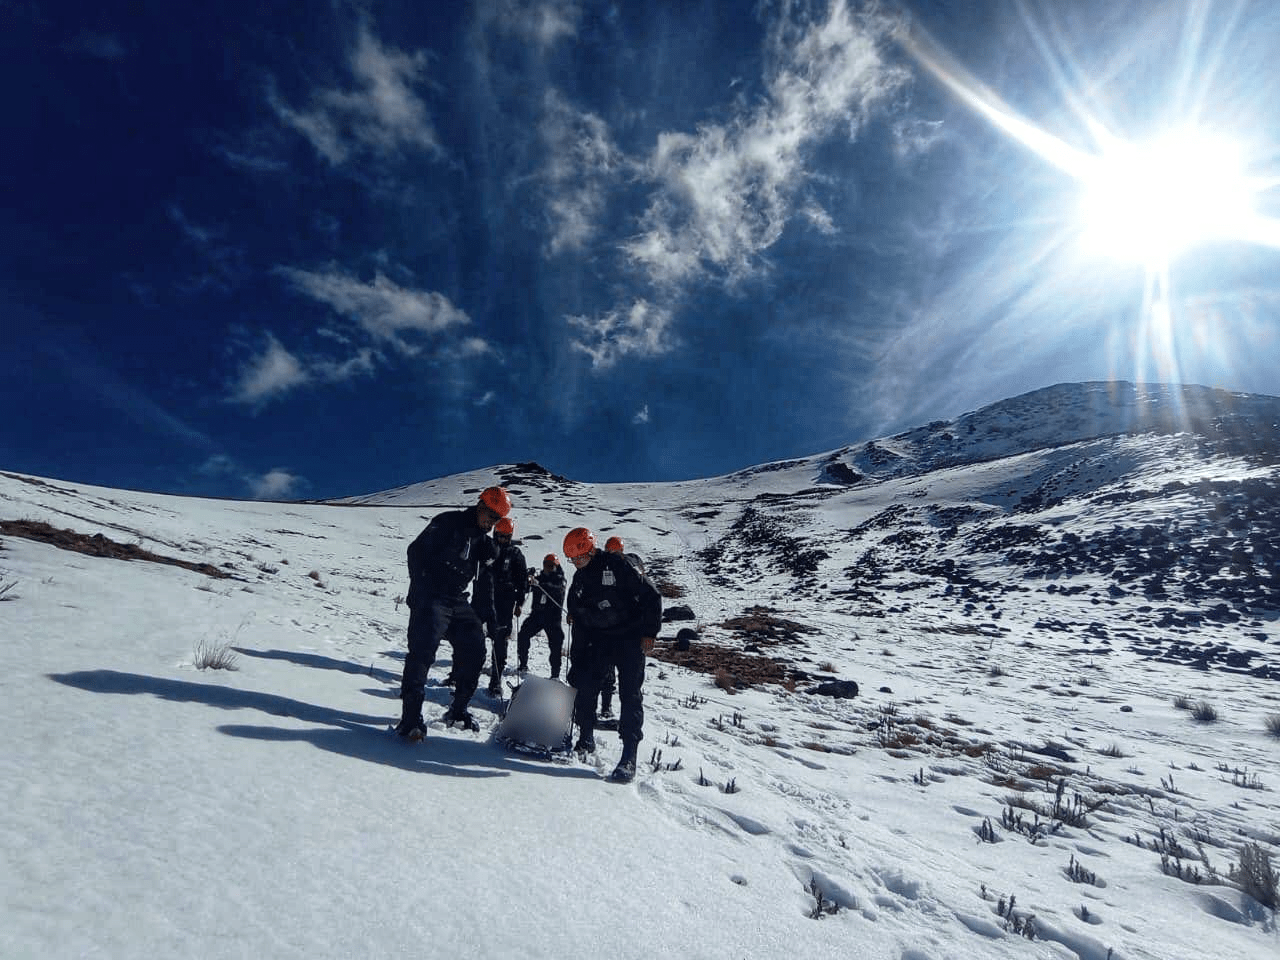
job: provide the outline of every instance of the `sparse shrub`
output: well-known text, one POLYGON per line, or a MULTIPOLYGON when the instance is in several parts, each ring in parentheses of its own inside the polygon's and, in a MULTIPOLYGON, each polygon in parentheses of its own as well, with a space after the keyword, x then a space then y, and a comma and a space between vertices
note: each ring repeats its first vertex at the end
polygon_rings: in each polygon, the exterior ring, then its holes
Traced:
POLYGON ((220 643, 208 640, 200 640, 195 647, 193 662, 197 669, 221 669, 231 671, 238 670, 236 653, 228 643, 220 643))
POLYGON ((1186 695, 1176 695, 1172 701, 1174 708, 1182 710, 1189 710, 1191 707, 1191 701, 1186 695))
POLYGON ((1249 842, 1241 849, 1239 863, 1230 869, 1229 875, 1232 880, 1239 884, 1241 889, 1259 902, 1274 910, 1280 909, 1280 875, 1272 868, 1269 854, 1257 842, 1249 842))
POLYGON ((1191 709, 1191 714, 1194 719, 1200 722, 1213 722, 1219 720, 1219 715, 1215 707, 1207 701, 1202 700, 1196 703, 1191 709))
POLYGON ((1271 736, 1280 737, 1280 714, 1272 714, 1265 717, 1264 724, 1266 730, 1271 736))
POLYGON ((818 665, 817 669, 822 672, 833 673, 838 672, 833 662, 829 661, 824 661, 818 665))
POLYGON ((680 769, 682 764, 680 758, 673 762, 664 762, 662 759, 662 750, 654 747, 649 762, 653 773, 657 773, 667 771, 676 771, 680 769))
POLYGON ((655 585, 661 596, 668 599, 676 599, 683 598, 686 594, 685 588, 681 585, 669 580, 660 580, 655 585))
POLYGON ((1118 745, 1114 743, 1098 751, 1103 755, 1114 758, 1124 758, 1126 755, 1118 745))
POLYGON ((1001 677, 1005 675, 1005 670, 998 664, 993 664, 987 669, 987 674, 989 677, 996 678, 1001 677))
POLYGON ((16 580, 7 582, 0 582, 0 601, 12 601, 19 598, 15 595, 11 595, 12 590, 17 584, 16 580))
POLYGON ((808 890, 815 899, 815 904, 807 916, 811 919, 821 919, 828 915, 833 915, 839 912, 839 905, 835 901, 827 900, 816 879, 811 877, 808 890))
POLYGON ((1161 858, 1161 869, 1164 874, 1176 877, 1188 883, 1199 885, 1204 878, 1196 866, 1189 864, 1184 865, 1182 859, 1163 854, 1161 858))
POLYGON ((1074 882, 1097 886, 1097 877, 1095 873, 1084 868, 1082 864, 1075 860, 1074 856, 1072 853, 1066 872, 1067 876, 1074 882))
POLYGON ((715 672, 714 679, 715 685, 729 693, 736 693, 737 691, 734 682, 734 677, 726 670, 722 667, 718 667, 715 672))

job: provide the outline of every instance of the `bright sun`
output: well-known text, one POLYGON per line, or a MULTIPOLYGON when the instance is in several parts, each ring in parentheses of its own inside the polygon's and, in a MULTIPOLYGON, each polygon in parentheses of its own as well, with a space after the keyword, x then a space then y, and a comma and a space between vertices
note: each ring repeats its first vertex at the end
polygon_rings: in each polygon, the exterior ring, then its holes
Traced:
POLYGON ((1085 243, 1093 251, 1154 266, 1167 263, 1181 253, 1202 244, 1246 235, 1256 218, 1253 206, 1255 189, 1244 172, 1239 150, 1230 143, 1185 130, 1141 146, 1118 142, 1090 161, 1080 178, 1083 191, 1080 212, 1085 243))

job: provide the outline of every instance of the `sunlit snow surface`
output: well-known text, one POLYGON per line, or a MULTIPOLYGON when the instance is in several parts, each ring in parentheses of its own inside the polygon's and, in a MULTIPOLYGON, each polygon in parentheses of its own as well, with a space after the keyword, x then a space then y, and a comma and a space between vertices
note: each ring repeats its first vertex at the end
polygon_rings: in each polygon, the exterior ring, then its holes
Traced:
MULTIPOLYGON (((0 474, 0 519, 38 521, 225 570, 226 580, 163 564, 93 557, 15 536, 0 536, 0 707, 9 736, 0 760, 1 957, 706 957, 849 956, 911 960, 979 957, 1192 958, 1280 956, 1275 916, 1226 880, 1243 844, 1254 841, 1280 866, 1280 741, 1265 726, 1279 711, 1280 624, 1274 570, 1256 562, 1206 571, 1202 558, 1237 544, 1264 557, 1279 471, 1275 444, 1220 443, 1222 422, 1262 432, 1280 421, 1280 400, 1061 386, 896 437, 722 477, 671 484, 584 485, 523 466, 486 469, 337 504, 224 502, 121 491, 0 474), (604 731, 596 764, 546 764, 506 754, 489 742, 496 703, 478 694, 479 735, 433 728, 416 749, 391 736, 406 619, 404 549, 435 512, 468 504, 495 479, 512 490, 519 542, 534 566, 577 524, 618 535, 685 596, 703 640, 741 649, 751 641, 720 625, 756 605, 813 630, 761 652, 815 677, 790 692, 774 684, 728 693, 705 674, 650 660, 641 772, 631 787, 606 783, 620 746, 604 731), (1053 825, 1029 840, 1034 807, 1050 812, 1063 777, 1063 805, 1088 809, 1083 826, 1053 825), (1123 580, 1156 544, 1175 554, 1154 598, 1149 573, 1123 580), (199 644, 239 650, 235 672, 195 668, 199 644), (802 692, 826 678, 857 680, 862 695, 844 701, 802 692), (1174 696, 1215 706, 1217 722, 1197 722, 1174 696), (1105 547, 1089 558, 1061 549, 1066 533, 1105 547), (1160 847, 1169 869, 1198 870, 1200 884, 1166 874, 1160 847), (1014 932, 1033 914, 1034 941, 1014 932), (1212 592, 1185 599, 1189 580, 1212 592), (1168 426, 1186 416, 1198 435, 1168 426)), ((428 690, 429 718, 446 704, 447 646, 428 690)), ((546 641, 538 637, 531 663, 546 675, 546 641)))

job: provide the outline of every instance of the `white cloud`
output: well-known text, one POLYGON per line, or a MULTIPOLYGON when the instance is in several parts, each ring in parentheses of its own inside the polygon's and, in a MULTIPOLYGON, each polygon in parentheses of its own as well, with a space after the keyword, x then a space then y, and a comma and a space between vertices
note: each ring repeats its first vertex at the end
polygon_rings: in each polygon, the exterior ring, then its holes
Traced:
POLYGON ((893 125, 894 150, 899 159, 907 160, 926 153, 944 138, 943 121, 931 121, 915 118, 900 118, 893 125))
POLYGON ((243 484, 253 498, 265 500, 283 499, 296 495, 299 490, 308 484, 305 479, 283 468, 275 468, 263 474, 248 472, 231 457, 225 454, 218 454, 210 457, 196 469, 203 475, 234 478, 243 484))
MULTIPOLYGON (((288 278, 297 289, 357 324, 377 342, 391 345, 402 354, 415 355, 421 348, 403 338, 404 333, 437 333, 470 323, 467 313, 455 307, 442 293, 405 289, 378 272, 369 283, 337 270, 320 273, 291 268, 279 268, 279 272, 288 278)), ((472 338, 466 341, 468 352, 477 352, 477 345, 485 342, 472 338)))
POLYGON ((751 272, 759 254, 775 243, 793 213, 797 191, 805 181, 804 150, 842 124, 854 132, 871 108, 906 81, 907 71, 887 64, 879 51, 890 23, 874 16, 852 16, 844 0, 835 0, 824 22, 803 26, 784 22, 773 31, 773 68, 765 80, 769 95, 764 104, 728 123, 706 125, 695 133, 662 133, 647 163, 646 172, 659 189, 643 217, 641 234, 623 246, 625 253, 659 285, 681 284, 711 268, 734 280, 751 272))
POLYGON ((818 231, 827 235, 834 235, 838 231, 829 213, 816 203, 809 203, 799 213, 818 231))
POLYGON ((311 377, 300 360, 282 346, 274 336, 268 334, 266 348, 246 364, 232 387, 230 400, 251 406, 282 395, 297 387, 309 382, 311 377))
POLYGON ((297 357, 268 333, 265 347, 246 363, 231 389, 231 401, 254 406, 275 399, 304 384, 332 384, 374 374, 380 364, 389 363, 388 354, 412 358, 426 353, 422 340, 432 338, 428 360, 439 365, 457 366, 466 360, 492 353, 492 346, 479 336, 451 337, 452 331, 471 323, 465 312, 457 308, 442 294, 403 287, 379 273, 368 283, 335 268, 323 273, 279 266, 278 270, 296 289, 333 310, 351 325, 321 325, 314 331, 329 347, 330 355, 312 354, 297 357))
POLYGON ((606 185, 624 163, 623 155, 613 143, 606 122, 595 114, 576 110, 555 90, 546 93, 539 132, 546 149, 547 162, 543 174, 550 193, 546 208, 553 227, 549 247, 551 254, 581 249, 593 238, 606 204, 606 185))
POLYGON ((562 39, 575 36, 581 13, 577 0, 504 0, 499 5, 491 2, 480 5, 482 10, 488 7, 493 22, 508 32, 515 33, 529 40, 544 50, 562 39))
POLYGON ((633 423, 638 425, 648 423, 650 420, 649 406, 646 404, 633 416, 633 423))
POLYGON ((675 345, 669 330, 673 316, 669 309, 658 307, 642 299, 635 301, 629 309, 614 309, 596 318, 581 316, 570 316, 566 318, 569 324, 582 332, 581 338, 572 341, 571 347, 591 357, 593 369, 603 370, 614 366, 621 357, 632 354, 643 357, 654 356, 669 352, 675 345))
POLYGON ((340 361, 321 359, 312 360, 310 370, 326 382, 342 382, 363 375, 372 375, 376 367, 377 354, 371 348, 362 348, 347 359, 340 361))
POLYGON ((275 468, 260 476, 246 478, 249 482, 253 498, 261 500, 275 500, 287 498, 297 490, 301 483, 301 478, 281 468, 275 468))
POLYGON ((389 155, 407 147, 440 154, 442 149, 425 103, 415 94, 414 87, 426 65, 426 54, 421 51, 410 55, 384 46, 364 27, 360 32, 349 64, 354 83, 349 89, 326 89, 315 93, 308 108, 298 111, 283 102, 273 90, 269 92, 270 103, 280 119, 306 137, 317 151, 335 166, 345 162, 363 148, 389 155))
POLYGON ((232 458, 224 454, 216 454, 206 459, 197 470, 203 474, 217 476, 228 475, 237 472, 236 464, 232 458))

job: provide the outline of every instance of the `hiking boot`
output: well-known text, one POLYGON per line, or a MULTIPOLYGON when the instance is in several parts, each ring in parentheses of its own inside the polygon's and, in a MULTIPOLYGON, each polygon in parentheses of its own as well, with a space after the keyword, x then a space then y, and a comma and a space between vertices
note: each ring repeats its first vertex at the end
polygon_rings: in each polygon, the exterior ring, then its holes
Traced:
POLYGON ((636 773, 636 765, 634 759, 628 759, 624 757, 618 764, 609 776, 609 781, 617 783, 629 783, 633 781, 636 773))
POLYGON ((395 730, 397 735, 412 743, 420 742, 426 737, 427 729, 423 720, 420 716, 416 718, 402 718, 395 730))
POLYGON ((584 755, 594 753, 596 749, 596 745, 592 735, 581 735, 578 739, 574 746, 574 752, 584 755))
POLYGON ((598 716, 600 720, 611 720, 615 718, 615 716, 610 705, 606 704, 601 707, 598 716))
POLYGON ((623 750, 618 764, 610 775, 610 781, 620 783, 629 783, 634 779, 636 771, 636 759, 638 743, 628 742, 623 744, 623 750))
POLYGON ((522 663, 517 666, 517 674, 522 675, 527 674, 529 668, 527 664, 522 663))
POLYGON ((500 697, 502 692, 500 681, 497 678, 493 678, 487 688, 487 693, 491 696, 496 697, 500 697))
POLYGON ((470 713, 464 710, 455 712, 451 707, 441 718, 447 728, 460 727, 465 730, 478 731, 480 726, 470 713))

